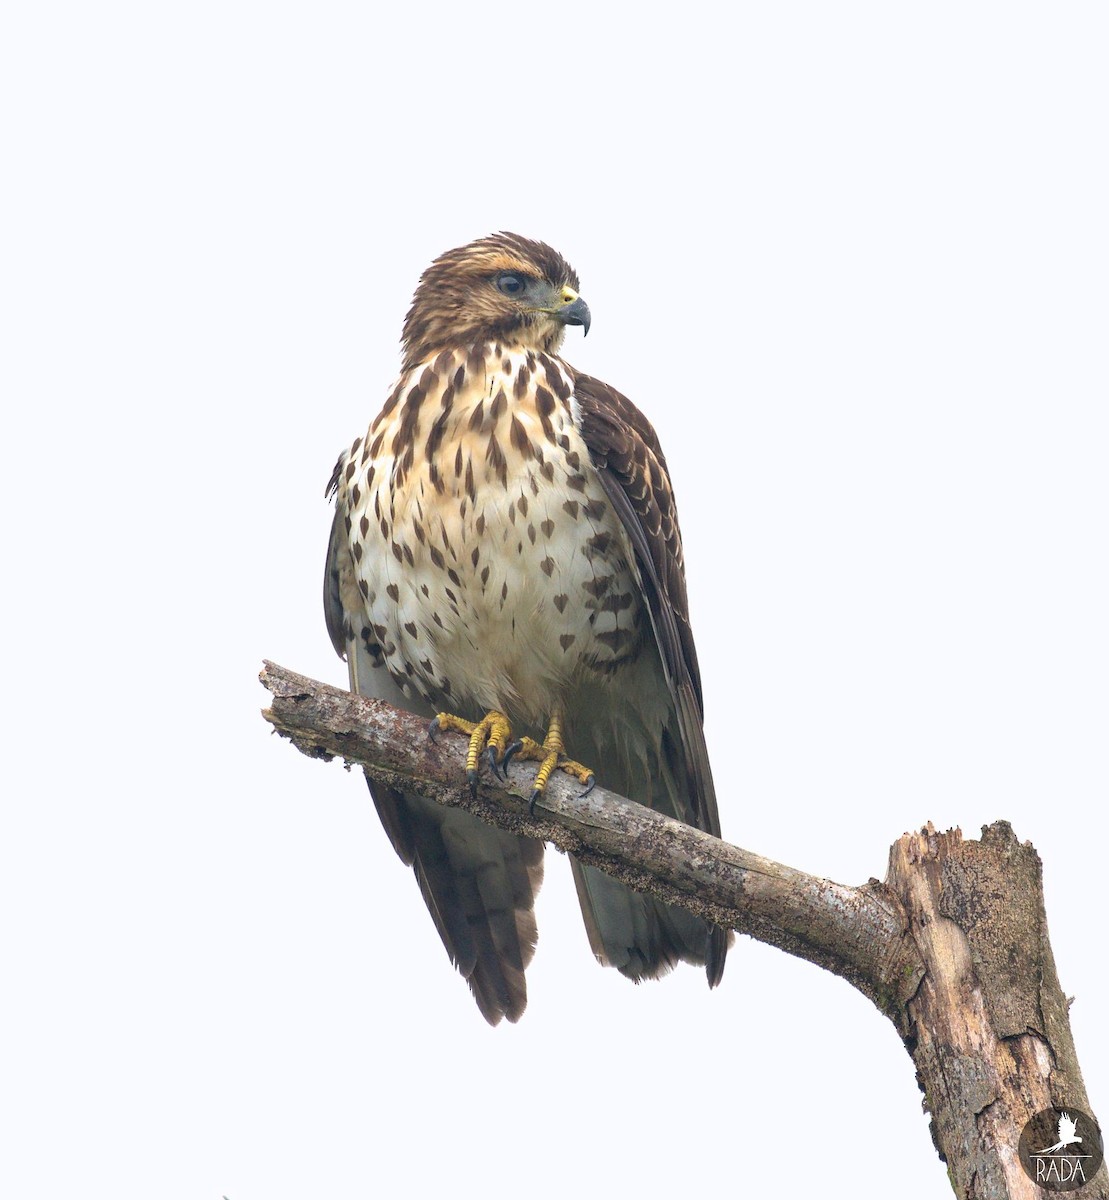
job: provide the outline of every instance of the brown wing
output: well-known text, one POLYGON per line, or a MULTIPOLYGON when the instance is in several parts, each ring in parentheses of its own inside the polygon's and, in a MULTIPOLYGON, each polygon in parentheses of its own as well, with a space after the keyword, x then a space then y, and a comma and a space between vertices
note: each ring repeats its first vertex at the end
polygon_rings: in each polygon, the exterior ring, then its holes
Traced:
MULTIPOLYGON (((689 618, 681 538, 672 487, 658 437, 644 415, 624 395, 593 377, 576 375, 575 397, 579 406, 582 434, 606 492, 633 545, 662 665, 679 728, 685 769, 687 802, 696 827, 720 837, 719 813, 703 728, 703 705, 699 666, 689 618)), ((723 929, 712 928, 706 960, 710 984, 716 984, 722 974, 728 939, 723 929)))

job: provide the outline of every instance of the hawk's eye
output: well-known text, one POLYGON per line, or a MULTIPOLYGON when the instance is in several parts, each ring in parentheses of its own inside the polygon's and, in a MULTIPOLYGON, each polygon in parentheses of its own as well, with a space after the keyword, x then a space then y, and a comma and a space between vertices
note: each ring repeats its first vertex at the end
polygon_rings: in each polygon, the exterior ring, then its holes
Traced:
POLYGON ((524 277, 516 273, 510 272, 503 272, 497 276, 495 282, 499 291, 506 295, 517 296, 524 292, 526 284, 524 277))

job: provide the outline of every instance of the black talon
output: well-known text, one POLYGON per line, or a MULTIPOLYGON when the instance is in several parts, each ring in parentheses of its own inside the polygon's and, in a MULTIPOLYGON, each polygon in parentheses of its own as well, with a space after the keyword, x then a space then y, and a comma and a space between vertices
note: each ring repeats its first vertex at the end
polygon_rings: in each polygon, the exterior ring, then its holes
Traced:
POLYGON ((503 769, 499 769, 497 760, 495 747, 489 745, 485 752, 485 757, 490 770, 494 777, 506 780, 503 769))
POLYGON ((478 788, 478 771, 476 769, 467 771, 467 777, 472 797, 476 799, 478 788))
POLYGON ((587 797, 594 789, 596 783, 596 779, 595 775, 591 773, 588 778, 587 786, 583 792, 579 794, 578 799, 587 797))
POLYGON ((507 772, 508 766, 511 760, 523 747, 523 740, 517 740, 507 747, 501 762, 501 766, 504 778, 507 782, 507 772))
POLYGON ((536 803, 543 790, 536 787, 533 791, 528 806, 529 816, 534 816, 536 803))
POLYGON ((438 715, 429 724, 427 735, 430 741, 436 742, 436 734, 440 727, 438 715))

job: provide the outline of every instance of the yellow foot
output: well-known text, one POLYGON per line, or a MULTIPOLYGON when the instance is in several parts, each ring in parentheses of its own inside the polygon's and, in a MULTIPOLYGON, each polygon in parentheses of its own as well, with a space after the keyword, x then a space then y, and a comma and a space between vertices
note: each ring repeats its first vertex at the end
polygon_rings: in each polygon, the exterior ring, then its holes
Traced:
POLYGON ((579 763, 564 756, 561 719, 555 715, 551 720, 544 742, 540 744, 529 737, 525 737, 508 748, 502 764, 506 770, 509 761, 514 757, 540 762, 529 804, 529 813, 534 814, 535 803, 545 789, 554 770, 559 769, 570 775, 586 786, 580 797, 588 795, 596 783, 593 771, 579 763))
POLYGON ((450 713, 438 713, 429 726, 429 736, 433 739, 438 731, 453 730, 468 735, 469 741, 466 762, 466 770, 471 792, 476 795, 478 776, 478 760, 483 751, 491 771, 504 777, 503 768, 506 764, 506 754, 512 734, 511 724, 504 714, 494 710, 487 713, 481 721, 474 723, 450 713), (498 764, 503 764, 499 773, 498 764))

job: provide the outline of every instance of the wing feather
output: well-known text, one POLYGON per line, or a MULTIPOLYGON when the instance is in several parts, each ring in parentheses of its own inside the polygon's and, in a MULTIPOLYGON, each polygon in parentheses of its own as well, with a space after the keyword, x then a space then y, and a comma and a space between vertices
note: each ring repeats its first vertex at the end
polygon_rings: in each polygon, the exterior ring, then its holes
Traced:
MULTIPOLYGON (((680 737, 682 760, 679 771, 690 824, 720 837, 719 811, 703 728, 703 701, 699 666, 689 616, 680 530, 671 482, 658 438, 645 416, 621 393, 592 377, 577 374, 574 394, 580 414, 580 429, 609 500, 633 546, 654 635, 680 737)), ((710 926, 704 957, 710 984, 715 985, 722 975, 728 942, 727 931, 710 926)))

